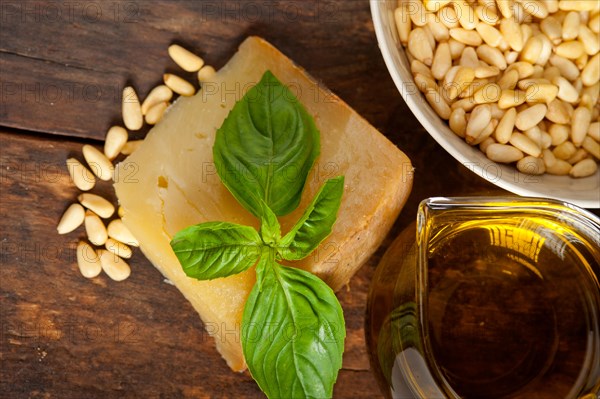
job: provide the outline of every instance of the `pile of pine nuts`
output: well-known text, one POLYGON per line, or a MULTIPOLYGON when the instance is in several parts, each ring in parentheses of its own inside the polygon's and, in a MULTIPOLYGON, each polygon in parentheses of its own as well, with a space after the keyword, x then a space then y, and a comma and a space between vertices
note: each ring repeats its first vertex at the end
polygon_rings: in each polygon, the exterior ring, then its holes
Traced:
POLYGON ((520 173, 567 175, 573 177, 584 177, 596 173, 600 156, 600 82, 600 1, 594 0, 399 0, 394 16, 399 39, 406 49, 415 83, 435 112, 448 123, 451 130, 471 145, 478 145, 490 160, 503 163, 515 163, 520 173))
MULTIPOLYGON (((57 230, 59 234, 65 234, 75 231, 79 226, 84 225, 88 241, 80 240, 76 250, 77 263, 81 274, 87 278, 95 278, 103 271, 114 281, 123 281, 131 275, 131 268, 125 260, 131 258, 132 254, 131 246, 138 247, 139 242, 122 222, 123 209, 118 207, 118 218, 111 220, 115 212, 115 206, 108 200, 98 195, 87 192, 96 186, 96 178, 105 181, 112 181, 115 168, 113 162, 120 155, 130 155, 138 148, 142 140, 129 141, 129 132, 141 129, 144 123, 151 125, 158 123, 170 106, 175 93, 182 96, 193 96, 197 90, 193 84, 175 74, 163 74, 164 83, 152 89, 141 105, 134 87, 125 87, 122 94, 122 117, 125 128, 120 126, 111 126, 106 135, 103 152, 90 145, 83 145, 82 152, 87 166, 75 158, 68 158, 66 163, 69 174, 74 185, 83 192, 78 197, 78 202, 69 206, 58 223, 57 230), (109 221, 107 225, 103 220, 109 221)), ((175 63, 187 72, 197 72, 199 84, 209 81, 216 73, 213 67, 205 64, 202 58, 178 45, 169 46, 168 53, 175 63)))

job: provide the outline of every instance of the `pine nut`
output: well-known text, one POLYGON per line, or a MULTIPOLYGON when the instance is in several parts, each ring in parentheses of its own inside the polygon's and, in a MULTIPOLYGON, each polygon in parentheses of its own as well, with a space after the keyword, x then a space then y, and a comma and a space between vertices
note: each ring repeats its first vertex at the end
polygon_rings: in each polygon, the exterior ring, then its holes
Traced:
POLYGON ((468 67, 474 69, 478 67, 479 67, 479 60, 476 52, 474 48, 469 46, 465 48, 461 56, 459 63, 460 66, 468 67))
POLYGON ((428 67, 420 61, 415 59, 411 63, 411 71, 413 75, 415 75, 419 73, 428 77, 434 78, 433 77, 433 75, 429 67, 428 67))
POLYGON ((553 66, 549 66, 551 67, 547 67, 544 71, 543 78, 549 80, 547 81, 552 81, 553 78, 559 76, 561 76, 560 71, 557 67, 553 66))
POLYGON ((597 8, 597 4, 595 1, 583 0, 559 0, 559 9, 562 10, 568 11, 572 10, 577 11, 591 11, 597 8))
POLYGON ((529 86, 526 90, 526 101, 529 103, 549 103, 555 99, 559 90, 557 86, 550 84, 546 84, 543 83, 539 84, 534 84, 529 86))
POLYGON ((495 48, 485 44, 478 47, 476 51, 477 56, 482 60, 491 65, 495 66, 501 70, 505 70, 507 67, 507 63, 501 51, 495 48))
POLYGON ((542 51, 543 45, 543 41, 539 38, 534 36, 529 39, 526 43, 520 55, 520 59, 531 64, 535 64, 540 56, 542 51))
POLYGON ((557 98, 548 104, 548 110, 545 117, 552 122, 559 124, 566 124, 570 122, 570 115, 569 115, 567 103, 562 102, 561 100, 557 98))
POLYGON ((506 109, 512 107, 516 107, 522 104, 526 101, 526 92, 518 90, 513 90, 507 89, 502 91, 500 97, 498 101, 498 106, 502 109, 506 109))
POLYGON ((500 70, 498 67, 494 66, 480 66, 475 69, 475 78, 485 78, 494 77, 500 74, 500 70))
POLYGON ((418 27, 422 27, 426 25, 426 15, 427 11, 424 7, 422 0, 407 0, 408 8, 408 14, 414 25, 418 27))
POLYGON ((215 69, 211 66, 210 65, 206 65, 199 70, 197 74, 197 78, 200 83, 202 83, 209 82, 213 80, 216 74, 216 73, 215 69))
POLYGON ((558 159, 565 160, 565 161, 572 157, 575 153, 576 153, 577 149, 573 143, 569 141, 565 141, 559 145, 554 148, 553 152, 554 156, 558 159))
POLYGON ((518 71, 514 70, 507 71, 497 82, 500 87, 504 90, 511 90, 515 88, 519 79, 519 75, 518 71))
POLYGON ((468 121, 465 134, 468 142, 470 137, 472 142, 476 140, 481 134, 486 127, 491 121, 491 110, 488 104, 483 104, 481 105, 477 105, 473 110, 468 121))
POLYGON ((110 218, 114 214, 115 208, 109 201, 104 198, 94 194, 88 193, 83 193, 78 196, 79 202, 86 208, 92 211, 99 216, 105 219, 110 218))
POLYGON ((115 219, 109 223, 107 229, 109 237, 126 244, 130 246, 138 247, 139 243, 138 241, 129 230, 123 223, 121 219, 115 219))
POLYGON ((600 33, 600 14, 597 14, 591 18, 590 19, 588 23, 588 27, 589 27, 591 31, 597 34, 600 33))
POLYGON ((474 11, 466 0, 454 0, 453 3, 454 8, 459 20, 460 25, 465 29, 470 30, 475 29, 478 21, 478 17, 474 11))
POLYGON ((600 144, 589 136, 586 136, 583 141, 582 144, 582 148, 584 149, 594 157, 599 160, 600 160, 600 144))
POLYGON ((91 145, 85 144, 82 149, 83 155, 88 165, 94 174, 100 179, 106 181, 111 180, 113 176, 114 171, 114 167, 109 159, 101 152, 91 145))
POLYGON ((507 64, 510 64, 515 63, 519 55, 519 53, 514 51, 505 51, 504 54, 507 64))
POLYGON ((449 125, 452 131, 461 138, 465 138, 466 125, 467 123, 465 110, 461 108, 457 108, 452 111, 449 120, 449 125))
POLYGON ((122 281, 128 278, 131 274, 131 270, 128 264, 123 260, 109 251, 105 250, 100 250, 98 251, 102 268, 102 269, 112 280, 117 281, 122 281))
POLYGON ((598 170, 597 163, 592 159, 588 158, 580 161, 574 165, 570 170, 569 175, 573 177, 578 178, 590 176, 594 174, 598 170))
POLYGON ((583 70, 587 64, 589 60, 589 58, 588 54, 584 53, 581 56, 575 60, 574 61, 575 65, 579 68, 577 69, 583 70))
POLYGON ((409 34, 411 30, 411 20, 408 11, 408 3, 402 2, 396 10, 395 8, 394 15, 397 31, 401 44, 406 45, 408 41, 409 34))
POLYGON ((94 176, 81 162, 74 158, 69 158, 66 162, 67 168, 69 172, 71 179, 76 187, 82 191, 87 191, 93 188, 96 182, 96 180, 94 176))
POLYGON ((170 101, 173 96, 173 92, 170 88, 165 85, 159 85, 152 89, 144 101, 141 106, 142 114, 145 115, 152 106, 157 104, 161 102, 166 102, 170 101))
POLYGON ((449 44, 445 43, 440 43, 436 49, 432 64, 431 71, 435 79, 441 80, 452 66, 452 61, 449 44))
POLYGON ((506 70, 507 73, 513 70, 517 71, 518 75, 518 79, 524 79, 529 77, 533 75, 535 71, 535 69, 533 65, 527 62, 519 61, 521 62, 516 62, 510 65, 506 70))
POLYGON ((590 29, 584 25, 580 25, 579 30, 578 37, 584 47, 585 52, 590 56, 594 55, 600 51, 600 40, 597 35, 590 29))
POLYGON ((495 28, 483 22, 479 22, 476 27, 476 30, 479 34, 485 43, 493 47, 498 47, 503 39, 502 34, 495 28))
POLYGON ((123 121, 125 125, 128 129, 133 131, 138 130, 143 126, 143 117, 139 100, 138 96, 133 87, 129 86, 123 89, 122 98, 122 113, 123 121))
POLYGON ((474 139, 467 137, 466 138, 467 143, 474 146, 480 144, 488 138, 491 137, 494 132, 495 131, 498 124, 498 120, 494 119, 492 119, 489 125, 487 125, 478 137, 474 139))
POLYGON ((498 101, 500 97, 502 91, 499 85, 492 83, 488 83, 484 85, 478 90, 474 93, 473 98, 474 96, 474 101, 478 104, 490 103, 494 103, 498 101))
POLYGON ((478 105, 474 102, 473 98, 466 98, 458 100, 452 103, 451 108, 452 109, 456 109, 460 108, 468 112, 472 111, 475 106, 478 105))
POLYGON ((518 0, 522 5, 525 12, 530 15, 537 18, 542 19, 548 17, 549 11, 545 4, 545 1, 535 0, 518 0))
POLYGON ((447 5, 451 3, 452 0, 423 0, 423 4, 428 11, 436 11, 436 12, 440 10, 447 5))
POLYGON ((591 113, 589 109, 579 106, 574 112, 572 117, 571 130, 571 141, 577 146, 581 145, 587 133, 589 126, 591 122, 591 113))
POLYGON ((546 168, 548 168, 552 166, 556 163, 557 160, 552 151, 548 149, 544 149, 542 152, 542 159, 546 168))
POLYGON ((500 30, 505 40, 514 51, 520 52, 523 48, 523 38, 522 31, 519 24, 515 20, 507 18, 503 18, 500 24, 500 30))
POLYGON ((586 66, 583 70, 581 74, 582 83, 586 86, 591 86, 596 84, 600 79, 600 52, 591 58, 586 66))
POLYGON ((509 141, 509 143, 523 152, 527 154, 538 158, 541 154, 541 148, 529 138, 525 135, 521 133, 517 132, 513 132, 509 141))
POLYGON ((428 89, 425 94, 425 96, 428 102, 439 116, 447 121, 449 118, 451 113, 451 109, 442 96, 437 90, 432 89, 428 89))
POLYGON ((579 27, 581 23, 580 20, 580 16, 578 12, 572 11, 565 16, 563 21, 562 28, 562 40, 566 41, 575 39, 578 35, 579 31, 579 27))
POLYGON ((174 92, 182 96, 190 96, 194 95, 195 91, 194 87, 191 83, 180 77, 176 75, 167 73, 163 75, 163 79, 166 86, 167 86, 174 92))
MULTIPOLYGON (((553 50, 553 46, 550 40, 544 34, 540 34, 535 37, 540 39, 542 43, 542 50, 536 62, 537 66, 545 66, 548 62, 553 50)), ((542 76, 544 69, 542 67, 542 76)))
MULTIPOLYGON (((526 23, 527 15, 523 7, 520 3, 516 2, 515 2, 513 6, 513 18, 517 23, 522 24, 526 23)), ((526 41, 525 39, 524 42, 526 41)))
POLYGON ((553 78, 552 83, 558 87, 558 92, 557 97, 562 100, 570 103, 574 103, 578 101, 579 94, 575 88, 570 84, 568 80, 560 76, 553 78))
POLYGON ((179 45, 174 44, 168 47, 168 53, 175 63, 183 69, 188 72, 195 72, 199 70, 204 64, 204 60, 200 57, 179 45))
POLYGON ((597 122, 594 122, 589 125, 587 134, 593 139, 597 142, 600 142, 600 122, 596 121, 597 122))
POLYGON ((498 15, 495 9, 495 5, 493 8, 487 5, 480 5, 475 6, 475 12, 478 18, 485 23, 491 26, 496 25, 500 20, 498 15))
POLYGON ((501 13, 504 18, 511 18, 513 15, 513 0, 496 0, 498 9, 501 13))
POLYGON ((66 234, 71 232, 78 228, 82 224, 84 220, 85 215, 85 211, 83 207, 79 204, 74 203, 69 206, 62 216, 57 226, 57 230, 58 234, 66 234))
POLYGON ((128 132, 123 128, 119 126, 114 126, 109 129, 106 136, 104 148, 104 153, 109 160, 112 160, 118 156, 123 147, 126 143, 128 139, 128 132))
POLYGON ((119 206, 117 210, 117 215, 118 213, 119 218, 123 218, 124 214, 124 208, 121 206, 119 206))
POLYGON ((99 257, 93 247, 83 241, 80 241, 77 246, 76 253, 77 261, 79 269, 82 275, 87 278, 93 278, 99 275, 102 269, 99 257))
POLYGON ((479 145, 479 149, 484 153, 486 153, 488 146, 497 142, 491 137, 487 137, 486 139, 482 141, 479 145))
POLYGON ((506 144, 509 141, 513 131, 516 118, 517 112, 515 108, 510 108, 504 115, 500 120, 495 132, 495 137, 496 141, 502 144, 506 144))
POLYGON ((491 160, 496 162, 505 163, 512 163, 517 161, 523 158, 524 154, 518 149, 510 145, 504 144, 492 144, 487 147, 486 156, 491 160))
POLYGON ((151 107, 148 111, 145 117, 146 124, 152 125, 156 124, 161 120, 164 113, 167 109, 170 103, 165 102, 161 102, 151 107))
POLYGON ((462 43, 456 40, 451 38, 448 42, 451 54, 451 56, 453 60, 458 58, 459 57, 460 57, 466 46, 462 43))
POLYGON ((569 41, 562 43, 556 47, 555 52, 557 55, 571 60, 576 59, 586 52, 582 43, 578 41, 569 41))
POLYGON ((556 162, 550 166, 546 166, 546 172, 552 175, 557 175, 561 176, 568 175, 572 167, 569 163, 561 159, 556 159, 556 162))
POLYGON ((126 155, 130 155, 142 144, 143 140, 134 140, 132 141, 128 141, 124 146, 121 151, 121 154, 126 155))
POLYGON ((573 156, 566 161, 572 165, 574 165, 584 159, 588 159, 589 158, 589 154, 586 150, 582 148, 578 148, 573 156))
POLYGON ((543 104, 537 104, 530 107, 525 110, 518 113, 516 118, 515 125, 519 130, 524 131, 529 129, 537 125, 544 117, 548 108, 543 104))
POLYGON ((449 30, 449 33, 452 38, 466 45, 471 46, 478 46, 482 44, 482 39, 480 35, 476 31, 472 30, 468 30, 463 28, 454 28, 449 30))
POLYGON ((571 61, 559 56, 555 54, 552 54, 549 59, 549 61, 551 64, 559 69, 562 76, 571 81, 575 80, 580 74, 579 70, 575 64, 571 61))
POLYGON ((453 7, 445 7, 438 12, 441 21, 448 29, 455 28, 460 26, 458 18, 455 11, 453 7))
POLYGON ((414 76, 415 82, 418 88, 421 92, 425 93, 429 90, 437 90, 437 84, 435 80, 431 77, 425 76, 419 73, 414 76))
POLYGON ((129 246, 111 238, 108 238, 105 243, 105 248, 109 251, 115 255, 125 259, 129 259, 132 255, 132 251, 129 246))
POLYGON ((440 21, 438 16, 432 13, 428 13, 426 17, 427 19, 427 26, 433 35, 436 42, 446 42, 449 38, 449 32, 447 27, 440 21))
POLYGON ((545 173, 546 169, 544 162, 541 158, 534 157, 529 155, 519 160, 516 165, 518 170, 522 173, 530 175, 541 175, 545 173))
POLYGON ((550 126, 549 131, 552 140, 551 144, 556 147, 561 144, 567 140, 570 134, 570 130, 567 125, 559 124, 554 124, 550 126))
POLYGON ((475 73, 473 69, 468 67, 460 67, 457 71, 455 76, 448 89, 448 96, 451 100, 456 98, 460 94, 472 83, 475 77, 475 73))
POLYGON ((85 214, 85 227, 87 236, 89 241, 93 244, 99 246, 104 245, 108 237, 106 228, 101 219, 93 212, 88 210, 85 214))

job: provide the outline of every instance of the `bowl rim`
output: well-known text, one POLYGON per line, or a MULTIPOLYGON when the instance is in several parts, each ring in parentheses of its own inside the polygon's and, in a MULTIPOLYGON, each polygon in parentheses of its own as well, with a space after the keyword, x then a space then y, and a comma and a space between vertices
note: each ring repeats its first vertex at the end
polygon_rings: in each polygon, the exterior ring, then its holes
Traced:
POLYGON ((423 103, 440 122, 442 120, 425 101, 420 91, 416 96, 411 94, 406 88, 407 83, 416 86, 411 74, 409 82, 405 81, 393 57, 406 59, 406 55, 397 48, 395 40, 385 30, 384 15, 387 11, 386 7, 389 0, 370 0, 370 9, 379 48, 389 73, 394 83, 407 105, 419 122, 436 141, 441 146, 465 167, 491 183, 513 193, 527 197, 546 197, 569 202, 584 208, 600 208, 600 168, 595 175, 577 180, 581 181, 585 179, 596 189, 597 195, 590 190, 590 196, 568 196, 556 193, 556 189, 549 187, 545 189, 533 189, 519 183, 540 183, 537 187, 543 186, 543 180, 564 177, 544 175, 545 179, 541 176, 531 176, 520 173, 514 166, 500 164, 490 160, 478 149, 467 144, 463 139, 458 137, 446 126, 446 132, 440 131, 432 122, 429 115, 421 108, 423 103), (488 173, 489 165, 494 165, 498 173, 488 173), (506 178, 505 176, 513 176, 512 180, 506 178), (482 162, 473 162, 474 159, 482 162))

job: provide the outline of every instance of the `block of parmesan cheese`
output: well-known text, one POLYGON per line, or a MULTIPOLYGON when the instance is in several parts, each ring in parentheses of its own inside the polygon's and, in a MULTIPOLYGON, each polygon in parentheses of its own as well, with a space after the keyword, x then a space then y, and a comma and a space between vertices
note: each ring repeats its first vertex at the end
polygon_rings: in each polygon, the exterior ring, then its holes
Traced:
POLYGON ((139 148, 116 168, 115 191, 124 212, 123 221, 139 241, 141 250, 159 271, 174 284, 192 304, 215 339, 217 348, 233 370, 240 371, 245 369, 240 337, 240 324, 246 299, 255 281, 254 268, 234 276, 208 281, 198 281, 185 275, 169 243, 174 234, 185 227, 207 221, 225 221, 258 227, 258 220, 240 206, 219 179, 213 163, 212 149, 216 131, 237 101, 269 70, 296 95, 314 118, 321 135, 321 153, 310 175, 298 210, 280 219, 283 235, 291 228, 325 180, 338 175, 345 175, 345 189, 337 221, 329 238, 307 258, 293 264, 319 276, 335 290, 343 286, 381 243, 405 202, 412 186, 412 167, 408 158, 364 119, 263 39, 249 36, 230 61, 194 97, 180 97, 148 135, 139 148))

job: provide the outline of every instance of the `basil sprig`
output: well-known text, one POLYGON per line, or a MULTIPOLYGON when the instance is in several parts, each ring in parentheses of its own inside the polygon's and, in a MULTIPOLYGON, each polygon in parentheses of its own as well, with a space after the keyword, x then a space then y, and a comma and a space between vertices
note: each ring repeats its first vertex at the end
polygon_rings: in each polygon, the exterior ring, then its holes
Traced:
POLYGON ((305 258, 331 233, 340 206, 345 178, 341 176, 326 181, 292 229, 283 238, 277 217, 290 213, 298 207, 308 174, 320 150, 320 134, 312 118, 293 94, 268 70, 262 78, 233 108, 216 135, 213 152, 216 169, 223 183, 244 208, 261 220, 259 232, 250 227, 226 222, 209 222, 186 228, 175 235, 171 245, 186 274, 196 279, 205 280, 234 275, 256 265, 257 280, 245 305, 242 321, 242 343, 245 360, 254 379, 269 398, 331 397, 335 380, 341 367, 345 335, 345 324, 341 307, 333 291, 318 277, 301 269, 281 265, 282 260, 293 261, 305 258))

